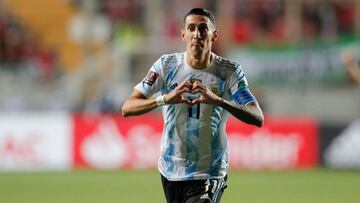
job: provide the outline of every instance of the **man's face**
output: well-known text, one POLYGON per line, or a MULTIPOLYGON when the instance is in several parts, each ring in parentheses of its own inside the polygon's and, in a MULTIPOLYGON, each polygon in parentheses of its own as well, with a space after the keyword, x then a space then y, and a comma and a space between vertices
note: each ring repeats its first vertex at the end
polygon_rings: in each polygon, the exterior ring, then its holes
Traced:
POLYGON ((181 32, 182 40, 186 42, 187 50, 188 51, 195 55, 206 53, 209 51, 211 51, 212 43, 216 41, 218 36, 218 32, 216 31, 214 26, 211 22, 208 17, 199 15, 190 15, 186 17, 185 22, 185 26, 183 30, 181 32))

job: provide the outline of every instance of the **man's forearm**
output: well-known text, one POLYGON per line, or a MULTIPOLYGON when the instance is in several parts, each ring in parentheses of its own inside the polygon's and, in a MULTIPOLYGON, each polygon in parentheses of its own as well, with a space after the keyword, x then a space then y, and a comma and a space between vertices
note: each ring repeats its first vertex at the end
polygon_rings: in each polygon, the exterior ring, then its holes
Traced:
POLYGON ((221 99, 218 105, 226 110, 235 117, 240 120, 246 123, 260 127, 263 125, 264 119, 263 114, 260 108, 257 104, 247 105, 236 105, 230 102, 223 99, 221 99))
POLYGON ((131 98, 133 99, 129 99, 123 104, 122 109, 122 115, 125 117, 130 116, 134 116, 143 114, 148 112, 154 109, 158 106, 155 99, 151 98, 152 99, 147 99, 131 98))

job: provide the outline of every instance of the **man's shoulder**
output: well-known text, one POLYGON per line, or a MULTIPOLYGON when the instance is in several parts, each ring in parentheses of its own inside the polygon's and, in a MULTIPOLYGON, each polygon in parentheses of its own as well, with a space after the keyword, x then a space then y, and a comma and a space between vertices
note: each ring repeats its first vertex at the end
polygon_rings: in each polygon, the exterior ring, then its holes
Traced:
POLYGON ((178 62, 184 60, 184 52, 177 52, 175 53, 163 54, 160 58, 163 63, 171 63, 178 62))
POLYGON ((242 68, 240 64, 236 62, 220 56, 215 55, 215 65, 216 67, 221 69, 221 72, 223 72, 227 75, 230 75, 234 73, 235 72, 242 72, 242 68))
POLYGON ((234 69, 241 66, 240 65, 240 64, 236 62, 221 56, 215 55, 215 63, 220 66, 225 68, 234 69))

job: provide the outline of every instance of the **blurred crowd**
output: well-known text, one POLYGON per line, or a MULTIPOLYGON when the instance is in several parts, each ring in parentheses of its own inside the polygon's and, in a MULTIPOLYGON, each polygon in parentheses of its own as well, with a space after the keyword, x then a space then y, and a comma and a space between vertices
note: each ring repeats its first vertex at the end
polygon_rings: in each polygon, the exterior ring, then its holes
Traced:
MULTIPOLYGON (((141 0, 93 0, 95 5, 95 12, 105 15, 110 21, 113 27, 112 34, 113 38, 129 43, 136 36, 144 37, 154 33, 164 37, 178 38, 181 27, 183 14, 191 7, 205 7, 210 9, 217 15, 218 19, 226 19, 231 23, 226 30, 231 32, 226 35, 231 37, 230 42, 236 46, 250 46, 256 44, 263 46, 270 44, 275 46, 288 43, 293 43, 296 39, 291 34, 291 29, 288 18, 295 17, 299 18, 300 41, 309 39, 334 41, 348 37, 354 37, 360 23, 355 21, 359 14, 355 14, 359 6, 356 0, 303 0, 299 1, 285 0, 233 0, 224 2, 217 0, 170 0, 166 1, 157 0, 161 6, 162 21, 158 27, 149 26, 146 11, 151 3, 141 0), (233 14, 230 17, 222 16, 220 10, 222 5, 227 3, 231 5, 230 9, 226 8, 225 13, 233 14), (288 13, 293 4, 296 4, 298 15, 288 13), (161 29, 155 31, 151 29, 161 29)), ((3 12, 0 16, 0 47, 1 51, 0 59, 2 63, 16 63, 20 61, 38 61, 44 74, 48 74, 57 63, 56 48, 44 45, 34 34, 29 31, 25 25, 9 12, 3 12)), ((85 1, 81 0, 72 0, 73 5, 80 11, 85 1)))
MULTIPOLYGON (((289 27, 287 27, 286 20, 292 14, 287 14, 285 9, 292 6, 286 4, 296 4, 296 1, 284 1, 279 0, 275 1, 263 0, 256 1, 244 0, 239 0, 239 3, 235 4, 234 37, 234 41, 242 43, 261 42, 265 41, 263 39, 277 43, 291 42, 291 39, 289 35, 289 27)), ((352 35, 354 32, 354 17, 355 7, 353 1, 325 1, 303 0, 298 4, 301 35, 300 33, 301 39, 310 40, 317 40, 341 37, 344 35, 352 35)))
MULTIPOLYGON (((5 71, 18 72, 24 72, 34 79, 35 86, 39 86, 38 81, 48 81, 43 85, 51 86, 48 96, 43 96, 41 107, 23 107, 24 111, 32 108, 48 110, 48 105, 44 105, 47 99, 66 111, 80 111, 111 112, 116 110, 121 103, 121 98, 128 97, 127 92, 122 90, 130 88, 143 77, 151 63, 164 52, 181 51, 179 40, 179 32, 183 25, 183 16, 191 7, 204 7, 210 9, 216 15, 221 35, 221 41, 216 44, 216 52, 226 56, 234 49, 240 48, 245 49, 258 48, 262 49, 288 47, 316 46, 326 44, 334 44, 345 41, 358 41, 360 33, 360 2, 356 0, 229 0, 225 1, 215 0, 156 0, 152 1, 138 0, 69 0, 75 11, 81 13, 87 10, 92 16, 102 16, 102 22, 110 23, 111 27, 110 35, 100 48, 92 49, 82 45, 85 52, 82 65, 78 67, 65 67, 59 59, 59 49, 46 44, 14 14, 5 8, 0 9, 0 70, 4 78, 5 71), (75 96, 67 101, 63 101, 67 98, 64 85, 71 89, 75 96), (94 61, 102 54, 106 56, 102 64, 94 61), (63 100, 58 100, 59 95, 51 94, 55 92, 62 92, 63 100), (99 64, 95 71, 91 70, 90 66, 94 66, 99 64), (108 77, 115 77, 114 82, 108 77)), ((5 109, 10 93, 0 95, 0 111, 5 109)), ((0 84, 0 89, 9 89, 4 79, 0 84)), ((14 91, 10 94, 22 95, 21 91, 14 91)), ((98 35, 102 34, 101 30, 94 30, 98 35)))
POLYGON ((0 68, 15 71, 25 72, 38 78, 43 79, 48 79, 53 76, 59 68, 56 51, 56 48, 44 45, 39 38, 32 33, 25 25, 9 12, 5 12, 0 14, 0 68))
MULTIPOLYGON (((226 30, 232 32, 226 35, 231 37, 230 41, 239 46, 250 46, 254 44, 269 45, 277 46, 286 43, 293 43, 296 39, 292 33, 290 21, 295 18, 293 22, 298 23, 299 40, 321 40, 333 42, 345 37, 354 37, 355 30, 359 28, 359 23, 356 24, 356 18, 359 18, 359 3, 354 0, 303 0, 299 1, 293 0, 233 0, 229 1, 209 0, 185 0, 187 1, 175 0, 163 1, 159 0, 162 7, 161 11, 164 21, 158 22, 162 24, 154 29, 160 29, 156 33, 164 36, 177 38, 182 27, 182 15, 192 7, 205 7, 211 9, 220 21, 226 19, 231 24, 227 24, 226 30)), ((150 27, 146 26, 148 16, 145 15, 145 11, 149 5, 145 1, 137 0, 134 1, 130 0, 121 1, 113 0, 105 0, 103 1, 98 1, 99 11, 108 16, 115 28, 115 36, 117 36, 117 32, 125 32, 130 24, 133 28, 132 31, 141 35, 148 35, 154 27, 150 27)))

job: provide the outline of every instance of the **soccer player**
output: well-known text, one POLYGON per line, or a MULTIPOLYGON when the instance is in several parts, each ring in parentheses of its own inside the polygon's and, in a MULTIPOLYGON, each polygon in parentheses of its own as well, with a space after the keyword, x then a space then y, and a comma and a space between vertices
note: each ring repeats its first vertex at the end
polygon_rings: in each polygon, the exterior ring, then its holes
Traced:
POLYGON ((263 114, 255 98, 249 89, 244 73, 240 65, 217 55, 212 52, 212 44, 217 40, 219 36, 215 23, 215 18, 208 10, 200 8, 194 8, 187 13, 184 18, 184 27, 181 31, 181 38, 186 44, 186 51, 182 52, 163 55, 153 64, 145 78, 135 86, 133 92, 122 107, 122 116, 131 116, 144 114, 158 107, 162 108, 164 120, 164 128, 161 143, 161 155, 158 165, 165 195, 168 203, 208 203, 219 202, 226 185, 228 166, 228 154, 225 124, 228 112, 241 121, 259 127, 263 126, 263 114), (156 93, 160 94, 156 98, 150 97, 156 93))

